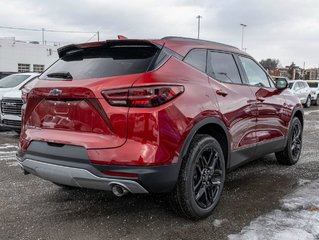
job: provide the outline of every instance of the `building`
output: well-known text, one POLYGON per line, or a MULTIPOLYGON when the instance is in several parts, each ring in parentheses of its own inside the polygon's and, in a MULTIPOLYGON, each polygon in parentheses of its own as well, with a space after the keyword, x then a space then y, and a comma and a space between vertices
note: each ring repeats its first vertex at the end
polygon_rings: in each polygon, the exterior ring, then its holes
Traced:
POLYGON ((0 38, 0 78, 1 78, 10 74, 20 72, 41 72, 48 67, 54 62, 58 59, 57 46, 51 46, 39 44, 39 42, 30 42, 18 41, 14 37, 10 38, 0 38))
POLYGON ((309 68, 311 69, 306 69, 305 72, 305 79, 308 80, 315 80, 319 79, 319 68, 309 68))

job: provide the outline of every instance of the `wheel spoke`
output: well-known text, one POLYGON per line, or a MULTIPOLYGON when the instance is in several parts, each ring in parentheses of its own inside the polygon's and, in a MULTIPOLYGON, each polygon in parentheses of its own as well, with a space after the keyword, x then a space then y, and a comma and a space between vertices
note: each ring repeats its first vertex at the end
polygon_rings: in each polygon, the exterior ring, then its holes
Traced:
POLYGON ((207 207, 210 202, 208 194, 209 195, 207 192, 207 188, 206 187, 204 191, 205 195, 206 205, 207 207))
POLYGON ((208 167, 210 166, 213 159, 214 151, 212 150, 211 149, 210 154, 208 160, 207 168, 208 167))
POLYGON ((216 165, 219 159, 219 156, 217 152, 215 152, 215 155, 214 155, 212 163, 210 167, 208 168, 213 171, 214 171, 216 167, 216 165))
POLYGON ((198 187, 200 187, 202 183, 202 181, 200 178, 199 181, 195 184, 194 189, 195 193, 197 191, 198 187))
POLYGON ((196 195, 195 199, 198 201, 203 195, 205 193, 206 189, 203 185, 203 188, 202 186, 196 195))

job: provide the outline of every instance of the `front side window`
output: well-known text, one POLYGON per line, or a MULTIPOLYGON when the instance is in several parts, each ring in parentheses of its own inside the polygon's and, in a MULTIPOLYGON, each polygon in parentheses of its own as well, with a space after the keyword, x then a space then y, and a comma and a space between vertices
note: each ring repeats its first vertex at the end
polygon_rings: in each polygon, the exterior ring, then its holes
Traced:
POLYGON ((306 88, 305 84, 302 82, 298 82, 298 84, 300 88, 300 89, 305 88, 306 88))
POLYGON ((185 62, 196 68, 201 71, 204 72, 206 71, 206 49, 193 49, 187 54, 184 60, 184 62, 185 62))
POLYGON ((261 67, 252 60, 249 58, 239 56, 239 58, 242 64, 247 76, 248 84, 253 86, 262 87, 270 87, 270 84, 268 78, 266 74, 261 67))
POLYGON ((209 70, 208 74, 215 78, 215 79, 223 82, 240 84, 242 83, 240 75, 237 66, 233 57, 232 54, 227 53, 213 52, 209 52, 209 70))

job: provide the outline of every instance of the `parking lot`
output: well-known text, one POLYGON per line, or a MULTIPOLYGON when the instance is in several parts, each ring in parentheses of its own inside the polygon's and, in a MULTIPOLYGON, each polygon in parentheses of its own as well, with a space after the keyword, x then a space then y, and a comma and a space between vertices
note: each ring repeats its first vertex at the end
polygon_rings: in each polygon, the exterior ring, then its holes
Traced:
MULTIPOLYGON (((0 239, 175 239, 226 239, 231 234, 239 233, 247 226, 258 217, 267 215, 277 209, 281 209, 283 198, 303 185, 314 183, 319 179, 319 150, 318 146, 319 136, 319 107, 312 107, 305 110, 305 122, 302 157, 297 165, 290 167, 278 165, 273 154, 246 165, 228 174, 226 180, 225 189, 220 203, 212 216, 202 221, 194 222, 178 217, 170 208, 166 196, 160 195, 129 195, 118 198, 107 192, 79 189, 64 189, 31 175, 23 175, 15 160, 15 153, 18 143, 18 135, 13 132, 0 132, 0 239)), ((312 212, 317 215, 318 209, 312 208, 312 212)), ((314 190, 313 195, 317 196, 319 192, 314 190)), ((238 239, 234 235, 232 239, 238 239)), ((318 224, 317 228, 319 234, 318 224)))

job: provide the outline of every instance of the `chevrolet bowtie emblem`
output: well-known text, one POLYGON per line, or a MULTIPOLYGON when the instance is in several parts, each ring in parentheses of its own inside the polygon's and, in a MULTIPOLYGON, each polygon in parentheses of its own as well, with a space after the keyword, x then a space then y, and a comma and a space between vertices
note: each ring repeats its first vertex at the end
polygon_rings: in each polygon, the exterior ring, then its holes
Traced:
POLYGON ((54 89, 50 91, 49 94, 50 95, 54 96, 58 96, 62 94, 62 90, 56 89, 54 89))

